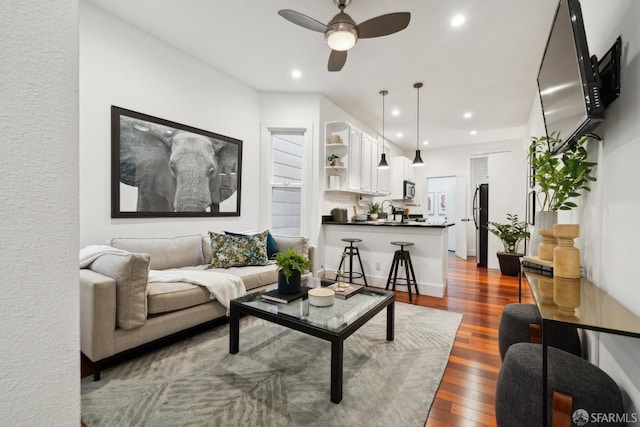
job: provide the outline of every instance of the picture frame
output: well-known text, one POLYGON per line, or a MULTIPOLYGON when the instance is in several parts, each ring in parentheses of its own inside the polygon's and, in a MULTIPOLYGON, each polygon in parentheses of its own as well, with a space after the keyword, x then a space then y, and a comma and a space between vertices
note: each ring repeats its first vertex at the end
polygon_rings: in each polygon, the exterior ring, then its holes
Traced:
POLYGON ((446 193, 444 192, 438 192, 437 195, 438 215, 445 215, 446 213, 446 193))
POLYGON ((429 215, 433 215, 435 211, 435 197, 434 192, 428 192, 427 195, 427 214, 429 215))
POLYGON ((217 217, 240 216, 242 163, 242 141, 238 139, 111 105, 111 218, 189 217, 217 217))

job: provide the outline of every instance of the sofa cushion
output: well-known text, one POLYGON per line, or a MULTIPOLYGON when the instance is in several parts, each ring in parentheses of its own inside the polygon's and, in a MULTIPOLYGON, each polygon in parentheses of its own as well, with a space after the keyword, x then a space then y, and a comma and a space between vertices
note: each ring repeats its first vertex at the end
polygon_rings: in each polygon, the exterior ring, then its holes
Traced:
POLYGON ((292 248, 305 257, 309 257, 309 249, 308 238, 301 236, 293 236, 277 235, 273 235, 277 248, 278 252, 284 252, 291 248, 292 248))
POLYGON ((266 246, 267 235, 268 231, 250 236, 233 236, 209 232, 212 250, 212 261, 211 266, 214 268, 225 268, 237 266, 260 265, 266 265, 268 262, 266 246))
POLYGON ((146 291, 150 260, 149 255, 137 253, 123 254, 107 253, 96 259, 90 266, 92 270, 114 279, 116 283, 116 321, 119 328, 126 329, 132 329, 145 325, 147 316, 146 291))
POLYGON ((189 235, 169 238, 113 238, 111 241, 111 246, 131 252, 149 254, 151 258, 150 268, 156 270, 199 265, 204 263, 204 259, 202 251, 201 235, 189 235))
POLYGON ((179 282, 177 283, 172 283, 150 282, 147 287, 147 292, 148 314, 158 314, 183 309, 205 303, 210 302, 211 298, 210 292, 204 287, 188 283, 179 282))
POLYGON ((275 283, 277 282, 277 266, 271 261, 268 265, 260 266, 255 266, 233 267, 225 269, 215 268, 208 270, 214 272, 219 271, 235 275, 241 278, 247 291, 263 286, 275 283))

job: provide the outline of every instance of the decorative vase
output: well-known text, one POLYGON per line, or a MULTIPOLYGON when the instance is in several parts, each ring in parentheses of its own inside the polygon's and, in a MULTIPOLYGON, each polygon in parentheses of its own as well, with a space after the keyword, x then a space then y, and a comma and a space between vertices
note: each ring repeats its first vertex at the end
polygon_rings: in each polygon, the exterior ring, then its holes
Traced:
POLYGON ((565 278, 580 278, 580 250, 574 247, 574 239, 579 236, 579 224, 556 224, 553 226, 554 234, 557 240, 557 245, 554 249, 553 253, 554 269, 554 276, 565 278))
POLYGON ((559 277, 554 275, 553 282, 553 300, 561 314, 568 316, 575 316, 575 310, 580 304, 580 279, 559 277))
POLYGON ((557 240, 554 234, 553 229, 540 229, 539 232, 543 240, 538 244, 538 257, 542 260, 553 261, 553 251, 557 244, 557 240))
POLYGON ((378 219, 378 214, 371 213, 370 215, 369 213, 369 216, 370 220, 374 220, 374 221, 378 219))
POLYGON ((538 256, 538 246, 541 241, 541 237, 538 231, 542 229, 552 229, 553 225, 557 223, 557 211, 541 211, 535 213, 534 220, 534 225, 531 230, 531 236, 529 242, 528 249, 529 255, 534 256, 538 256))
POLYGON ((283 271, 278 271, 278 292, 284 294, 295 294, 301 292, 301 274, 298 270, 294 270, 289 278, 288 283, 283 271))

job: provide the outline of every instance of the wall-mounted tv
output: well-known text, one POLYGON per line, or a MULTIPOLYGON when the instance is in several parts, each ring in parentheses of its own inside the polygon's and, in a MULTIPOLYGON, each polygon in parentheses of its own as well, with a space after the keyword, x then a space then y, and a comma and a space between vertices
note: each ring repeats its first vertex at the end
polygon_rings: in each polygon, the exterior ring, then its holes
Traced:
POLYGON ((538 75, 538 84, 547 136, 557 138, 549 148, 554 153, 561 153, 574 144, 577 139, 593 130, 604 118, 604 111, 596 78, 597 64, 589 55, 581 8, 578 0, 560 0, 552 26, 538 75))

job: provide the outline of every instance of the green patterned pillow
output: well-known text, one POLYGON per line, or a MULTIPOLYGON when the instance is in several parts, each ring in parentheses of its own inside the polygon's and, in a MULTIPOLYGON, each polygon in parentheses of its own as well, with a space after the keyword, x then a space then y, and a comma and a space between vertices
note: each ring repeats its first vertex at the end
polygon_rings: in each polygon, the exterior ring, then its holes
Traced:
POLYGON ((213 256, 212 259, 211 267, 216 268, 227 268, 237 266, 262 265, 268 264, 267 249, 267 242, 268 230, 262 233, 253 235, 237 236, 227 235, 209 232, 213 256))

